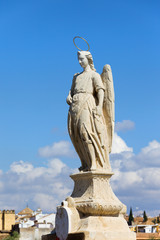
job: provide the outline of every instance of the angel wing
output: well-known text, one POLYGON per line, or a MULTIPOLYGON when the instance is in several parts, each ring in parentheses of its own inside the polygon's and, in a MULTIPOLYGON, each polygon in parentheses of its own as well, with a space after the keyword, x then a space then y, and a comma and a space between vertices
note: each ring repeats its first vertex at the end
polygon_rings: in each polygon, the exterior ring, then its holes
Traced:
POLYGON ((114 132, 115 113, 114 106, 114 91, 113 82, 112 71, 110 65, 106 64, 103 69, 101 76, 104 86, 105 90, 104 97, 103 114, 104 113, 105 120, 107 127, 108 142, 109 148, 109 153, 111 152, 113 136, 114 132))

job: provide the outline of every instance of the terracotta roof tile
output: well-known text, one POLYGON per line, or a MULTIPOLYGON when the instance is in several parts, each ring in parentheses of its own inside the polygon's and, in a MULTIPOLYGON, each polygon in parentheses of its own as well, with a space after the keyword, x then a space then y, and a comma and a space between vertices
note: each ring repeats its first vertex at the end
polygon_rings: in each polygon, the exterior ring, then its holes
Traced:
POLYGON ((26 208, 19 212, 18 215, 31 215, 33 212, 34 211, 29 208, 27 206, 26 208))

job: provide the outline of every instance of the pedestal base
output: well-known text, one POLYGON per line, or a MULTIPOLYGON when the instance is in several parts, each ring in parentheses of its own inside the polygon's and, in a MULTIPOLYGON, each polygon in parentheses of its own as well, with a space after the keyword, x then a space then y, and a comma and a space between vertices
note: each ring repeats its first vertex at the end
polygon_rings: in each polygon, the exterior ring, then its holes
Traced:
POLYGON ((105 217, 99 216, 91 216, 81 219, 80 227, 76 233, 76 234, 80 233, 84 233, 84 240, 136 240, 136 234, 130 231, 129 227, 128 227, 127 223, 123 217, 113 217, 103 216, 105 217))
POLYGON ((97 171, 91 171, 89 172, 84 172, 72 175, 71 177, 74 181, 74 189, 72 195, 65 200, 61 206, 57 207, 56 222, 56 234, 60 240, 102 240, 136 240, 136 233, 131 232, 125 219, 124 220, 124 215, 126 212, 126 208, 124 204, 122 204, 112 191, 109 181, 113 173, 108 173, 97 171))

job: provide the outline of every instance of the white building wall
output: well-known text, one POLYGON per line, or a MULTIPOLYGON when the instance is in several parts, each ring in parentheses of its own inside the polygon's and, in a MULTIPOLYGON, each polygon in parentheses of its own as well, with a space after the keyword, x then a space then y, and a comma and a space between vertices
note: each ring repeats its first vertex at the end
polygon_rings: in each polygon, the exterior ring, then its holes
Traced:
POLYGON ((19 240, 41 240, 42 235, 45 235, 50 234, 53 229, 45 228, 41 229, 35 228, 24 228, 20 229, 20 236, 19 240))

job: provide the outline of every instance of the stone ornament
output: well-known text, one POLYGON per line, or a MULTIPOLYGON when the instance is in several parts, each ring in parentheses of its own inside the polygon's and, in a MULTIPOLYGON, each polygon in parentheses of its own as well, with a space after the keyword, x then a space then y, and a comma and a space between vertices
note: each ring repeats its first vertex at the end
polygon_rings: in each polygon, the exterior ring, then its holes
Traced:
POLYGON ((76 47, 76 48, 81 51, 83 50, 78 47, 77 46, 75 42, 76 37, 77 38, 81 38, 80 39, 84 40, 88 47, 89 48, 85 51, 89 51, 90 49, 89 43, 86 41, 87 40, 81 37, 77 36, 73 38, 73 42, 76 47))
POLYGON ((55 224, 56 232, 57 237, 61 240, 66 240, 69 233, 75 232, 77 229, 77 224, 79 221, 79 216, 78 212, 75 207, 74 201, 69 197, 67 200, 62 202, 61 206, 57 207, 56 220, 55 224))

